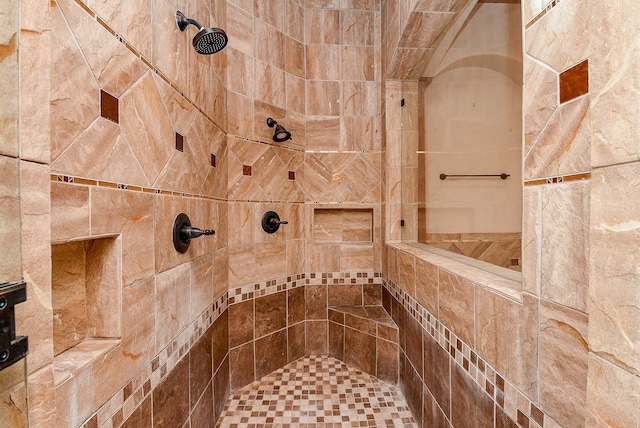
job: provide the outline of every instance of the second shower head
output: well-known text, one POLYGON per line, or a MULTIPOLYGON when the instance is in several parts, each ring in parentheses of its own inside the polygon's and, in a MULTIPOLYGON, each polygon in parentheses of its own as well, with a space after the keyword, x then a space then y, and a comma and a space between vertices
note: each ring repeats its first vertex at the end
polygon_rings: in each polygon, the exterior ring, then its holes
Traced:
POLYGON ((188 18, 181 11, 176 11, 175 17, 177 26, 183 32, 190 24, 195 26, 200 30, 193 39, 193 45, 197 53, 209 55, 216 53, 222 50, 226 45, 228 41, 228 37, 225 32, 225 31, 219 28, 205 28, 196 21, 188 18))

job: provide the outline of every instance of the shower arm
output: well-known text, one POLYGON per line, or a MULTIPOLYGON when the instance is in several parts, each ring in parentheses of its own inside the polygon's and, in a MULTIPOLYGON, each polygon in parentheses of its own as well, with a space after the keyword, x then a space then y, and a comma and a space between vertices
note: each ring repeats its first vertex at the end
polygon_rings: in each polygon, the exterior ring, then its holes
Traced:
POLYGON ((200 31, 204 28, 200 23, 193 19, 187 17, 179 11, 177 11, 176 14, 176 21, 178 26, 181 31, 185 30, 189 24, 196 26, 200 31))

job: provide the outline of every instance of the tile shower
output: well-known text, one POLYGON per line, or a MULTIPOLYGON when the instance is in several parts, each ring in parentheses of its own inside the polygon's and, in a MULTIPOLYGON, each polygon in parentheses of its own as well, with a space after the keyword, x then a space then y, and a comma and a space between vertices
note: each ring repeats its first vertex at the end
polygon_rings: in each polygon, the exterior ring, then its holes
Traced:
MULTIPOLYGON (((3 193, 19 201, 21 257, 10 261, 27 283, 28 300, 17 307, 17 332, 30 337, 27 371, 28 408, 3 398, 0 413, 17 415, 18 426, 85 426, 89 427, 214 426, 232 392, 307 355, 333 355, 373 376, 397 372, 397 384, 415 421, 421 426, 602 426, 609 420, 623 426, 638 426, 637 328, 640 316, 627 302, 637 300, 636 204, 639 169, 634 116, 638 103, 633 97, 638 4, 625 0, 601 8, 591 1, 524 2, 524 142, 522 283, 512 284, 401 244, 401 150, 403 81, 415 81, 439 30, 468 3, 447 1, 305 0, 191 2, 187 5, 151 0, 125 2, 20 0, 20 29, 2 40, 19 40, 19 149, 2 141, 3 193), (181 7, 186 15, 227 31, 230 44, 221 52, 208 57, 194 53, 190 36, 176 29, 174 14, 181 7), (195 239, 187 254, 176 253, 171 242, 172 221, 179 212, 187 213, 196 226, 216 230, 215 236, 195 239), (397 370, 360 358, 351 343, 385 356, 397 351, 397 370), (289 222, 273 235, 263 233, 259 218, 271 209, 289 222), (392 321, 354 315, 340 306, 383 306, 392 321), (292 140, 274 145, 266 117, 272 117, 292 133, 292 140), (83 314, 73 302, 83 302, 88 312, 83 314), (384 327, 397 325, 397 338, 384 327)), ((2 398, 17 396, 20 391, 2 388, 2 398)))

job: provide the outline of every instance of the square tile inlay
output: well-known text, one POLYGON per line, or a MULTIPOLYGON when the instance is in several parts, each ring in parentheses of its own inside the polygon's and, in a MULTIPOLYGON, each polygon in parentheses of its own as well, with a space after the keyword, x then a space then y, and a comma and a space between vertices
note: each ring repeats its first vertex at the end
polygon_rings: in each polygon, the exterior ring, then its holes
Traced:
POLYGON ((180 134, 176 132, 175 135, 175 146, 176 150, 183 152, 184 150, 184 137, 180 134))
POLYGON ((118 98, 115 97, 101 89, 100 92, 100 102, 101 116, 116 123, 119 123, 118 98))
POLYGON ((584 60, 584 61, 561 73, 559 78, 560 102, 563 103, 574 99, 588 93, 589 89, 588 60, 584 60))
POLYGON ((251 176, 252 174, 252 167, 249 165, 243 165, 243 175, 247 176, 251 176))

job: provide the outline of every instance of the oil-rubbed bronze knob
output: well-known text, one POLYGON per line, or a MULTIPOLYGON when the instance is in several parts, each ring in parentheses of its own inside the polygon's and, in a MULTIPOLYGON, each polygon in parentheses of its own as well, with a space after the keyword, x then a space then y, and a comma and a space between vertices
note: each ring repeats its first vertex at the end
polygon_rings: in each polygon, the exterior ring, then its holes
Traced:
POLYGON ((276 212, 272 211, 268 211, 263 215, 262 222, 262 226, 264 231, 270 234, 275 233, 279 228, 280 224, 288 224, 288 221, 284 221, 280 220, 279 216, 276 212))
POLYGON ((205 230, 194 227, 192 227, 188 216, 184 213, 180 213, 174 221, 173 230, 173 239, 174 247, 178 252, 182 253, 186 252, 190 244, 190 240, 204 235, 214 235, 216 231, 205 229, 205 230))

